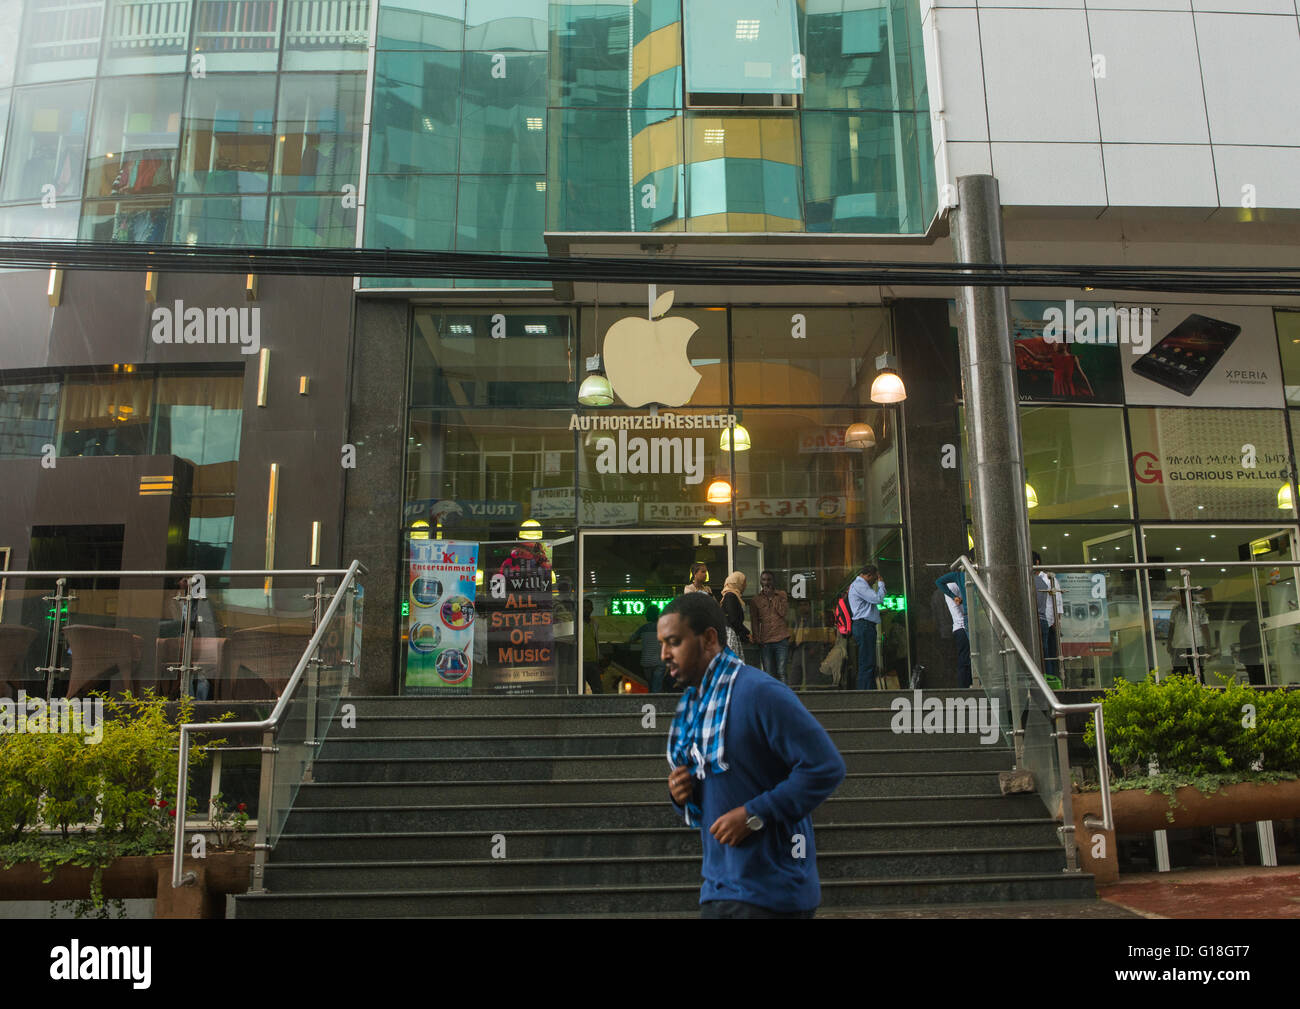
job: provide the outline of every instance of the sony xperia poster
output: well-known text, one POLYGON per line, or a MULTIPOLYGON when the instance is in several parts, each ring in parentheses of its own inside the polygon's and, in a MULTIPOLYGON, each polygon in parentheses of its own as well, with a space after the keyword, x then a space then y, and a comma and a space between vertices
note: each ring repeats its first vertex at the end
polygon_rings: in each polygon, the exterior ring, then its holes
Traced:
POLYGON ((1284 407, 1284 394, 1273 313, 1269 307, 1135 303, 1121 306, 1130 320, 1130 331, 1138 336, 1123 349, 1123 374, 1126 400, 1129 405, 1219 407, 1284 407))
POLYGON ((1075 403, 1103 403, 1118 404, 1122 402, 1121 347, 1126 334, 1122 325, 1127 320, 1119 315, 1110 303, 1063 301, 1013 301, 1011 324, 1017 370, 1018 393, 1021 400, 1075 403))

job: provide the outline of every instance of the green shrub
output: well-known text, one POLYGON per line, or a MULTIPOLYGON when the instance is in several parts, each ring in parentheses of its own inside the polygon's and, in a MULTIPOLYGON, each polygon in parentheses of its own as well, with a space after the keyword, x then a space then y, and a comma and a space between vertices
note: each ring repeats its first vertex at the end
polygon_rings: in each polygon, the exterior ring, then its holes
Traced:
MULTIPOLYGON (((1190 676, 1170 676, 1157 683, 1152 676, 1139 683, 1119 681, 1103 697, 1103 716, 1110 760, 1122 777, 1142 777, 1152 759, 1158 763, 1161 774, 1185 777, 1251 773, 1258 761, 1260 770, 1267 773, 1300 771, 1300 693, 1280 691, 1261 693, 1238 683, 1220 690, 1203 688, 1190 676)), ((1085 737, 1090 746, 1095 741, 1091 724, 1085 737)))

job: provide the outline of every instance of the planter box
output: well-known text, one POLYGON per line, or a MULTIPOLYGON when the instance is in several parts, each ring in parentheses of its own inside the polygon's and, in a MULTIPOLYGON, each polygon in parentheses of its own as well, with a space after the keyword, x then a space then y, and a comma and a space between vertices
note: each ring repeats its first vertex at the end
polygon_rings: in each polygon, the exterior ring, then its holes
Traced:
POLYGON ((1075 835, 1083 868, 1095 875, 1098 883, 1115 882, 1119 877, 1114 833, 1140 833, 1158 830, 1223 825, 1300 817, 1300 780, 1271 783, 1251 782, 1228 785, 1207 796, 1189 785, 1175 790, 1175 804, 1171 807, 1167 794, 1136 789, 1113 791, 1111 795, 1115 832, 1084 828, 1085 814, 1101 819, 1101 795, 1095 792, 1075 793, 1071 796, 1076 830, 1075 835))
MULTIPOLYGON (((103 870, 102 885, 105 898, 156 898, 155 918, 223 918, 226 894, 247 892, 254 853, 240 852, 213 852, 204 859, 184 858, 184 870, 196 873, 195 885, 178 888, 171 887, 172 855, 128 856, 116 859, 103 870)), ((55 870, 49 883, 44 883, 45 873, 38 863, 26 862, 0 872, 0 900, 74 900, 89 897, 93 869, 63 865, 55 870)))

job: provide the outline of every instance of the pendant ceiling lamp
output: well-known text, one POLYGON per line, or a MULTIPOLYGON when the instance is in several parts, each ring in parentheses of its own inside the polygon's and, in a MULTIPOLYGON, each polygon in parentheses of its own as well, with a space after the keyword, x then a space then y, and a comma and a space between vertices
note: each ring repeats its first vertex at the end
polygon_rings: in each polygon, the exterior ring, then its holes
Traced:
POLYGON ((707 502, 717 504, 727 504, 732 501, 733 489, 729 481, 722 479, 717 479, 710 484, 707 491, 707 502))
POLYGON ((892 404, 906 400, 906 390, 903 382, 896 369, 896 360, 892 354, 882 354, 876 360, 877 374, 871 385, 870 397, 873 402, 884 404, 892 404))

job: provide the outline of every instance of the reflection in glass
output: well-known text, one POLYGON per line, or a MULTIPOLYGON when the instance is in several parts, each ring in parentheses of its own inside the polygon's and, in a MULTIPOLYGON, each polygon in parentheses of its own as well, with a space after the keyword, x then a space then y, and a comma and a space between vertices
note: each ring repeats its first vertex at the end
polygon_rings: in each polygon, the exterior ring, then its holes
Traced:
POLYGON ((3 183, 3 200, 43 200, 50 196, 74 199, 80 195, 83 179, 90 83, 82 83, 16 90, 13 94, 12 124, 6 142, 7 152, 3 183))
POLYGON ((78 219, 80 212, 80 203, 74 200, 61 201, 52 209, 37 204, 0 208, 0 235, 27 240, 38 239, 69 240, 77 238, 78 219))
POLYGON ((528 51, 545 52, 548 47, 548 0, 466 0, 465 49, 496 52, 509 51, 528 51))
POLYGON ((374 248, 424 249, 445 250, 451 248, 455 211, 456 176, 370 175, 367 184, 367 212, 365 216, 365 245, 374 248))
POLYGON ((456 172, 457 167, 460 91, 461 54, 381 53, 376 55, 375 87, 369 170, 375 173, 417 172, 422 173, 456 172))
POLYGON ((322 248, 347 248, 355 245, 356 231, 356 209, 344 207, 338 196, 314 197, 276 197, 272 198, 268 240, 268 246, 277 247, 322 248))
POLYGON ((41 457, 44 444, 52 443, 54 439, 59 398, 59 386, 57 382, 47 381, 8 384, 0 387, 0 459, 31 459, 41 457))
POLYGON ((273 76, 214 75, 189 81, 185 115, 179 193, 253 193, 266 192, 274 139, 273 118, 275 80, 273 76))
POLYGON ((540 176, 460 176, 458 189, 456 228, 456 248, 461 251, 543 252, 545 248, 543 237, 545 210, 545 192, 537 188, 537 183, 545 180, 540 176))
POLYGON ((3 165, 3 160, 5 141, 5 137, 10 101, 10 92, 6 90, 0 90, 0 165, 3 165))
MULTIPOLYGON (((181 72, 186 69, 186 49, 189 36, 192 3, 188 0, 109 0, 107 39, 103 70, 109 74, 142 73, 156 74, 181 72)), ((178 87, 174 95, 178 100, 180 92, 178 87)))
POLYGON ((909 114, 806 112, 801 116, 807 231, 865 232, 922 232, 929 221, 921 200, 920 166, 924 163, 919 149, 915 116, 909 114))
POLYGON ((8 87, 13 84, 22 17, 23 5, 22 0, 0 0, 0 88, 8 87))
POLYGON ((632 5, 596 4, 566 4, 553 7, 557 23, 553 36, 550 105, 569 107, 626 107, 628 98, 629 18, 632 5))
POLYGON ((261 245, 264 240, 267 200, 262 196, 180 199, 176 200, 173 239, 176 244, 261 245))
POLYGON ((177 150, 179 143, 181 95, 183 78, 108 80, 100 83, 88 156, 86 193, 88 197, 126 197, 170 194, 174 190, 177 150))
POLYGON ((344 184, 359 184, 362 120, 365 82, 362 74, 330 75, 285 74, 280 77, 279 113, 276 124, 274 188, 278 191, 340 192, 344 184))
POLYGON ((464 16, 465 0, 393 0, 393 2, 381 2, 378 25, 377 46, 378 50, 461 50, 464 38, 464 16))
MULTIPOLYGON (((691 368, 701 376, 687 406, 719 405, 728 403, 727 332, 727 313, 724 309, 689 308, 674 304, 668 315, 687 319, 698 327, 689 339, 686 350, 691 368)), ((607 355, 607 333, 618 321, 625 318, 644 319, 648 313, 648 306, 628 307, 602 307, 597 310, 585 308, 581 312, 582 359, 598 354, 607 355)), ((616 384, 614 389, 619 406, 624 403, 616 384)))
POLYGON ((509 56, 504 61, 504 79, 493 75, 493 54, 469 53, 465 56, 463 104, 461 126, 460 172, 465 173, 541 173, 545 171, 546 147, 545 136, 547 61, 546 54, 509 56))
POLYGON ((81 220, 80 237, 87 240, 152 244, 171 242, 171 200, 165 197, 161 199, 144 198, 121 201, 86 202, 81 220))
POLYGON ((20 52, 23 61, 22 82, 33 82, 94 76, 98 56, 103 20, 103 0, 25 0, 26 15, 20 52))
POLYGON ((143 455, 149 451, 152 413, 153 377, 124 374, 113 374, 70 378, 64 384, 60 408, 58 456, 143 455))
POLYGON ((275 70, 278 54, 282 7, 281 0, 196 0, 194 20, 194 49, 204 56, 207 70, 275 70))
POLYGON ((287 0, 285 15, 285 46, 283 70, 364 70, 369 27, 370 3, 380 0, 287 0))

